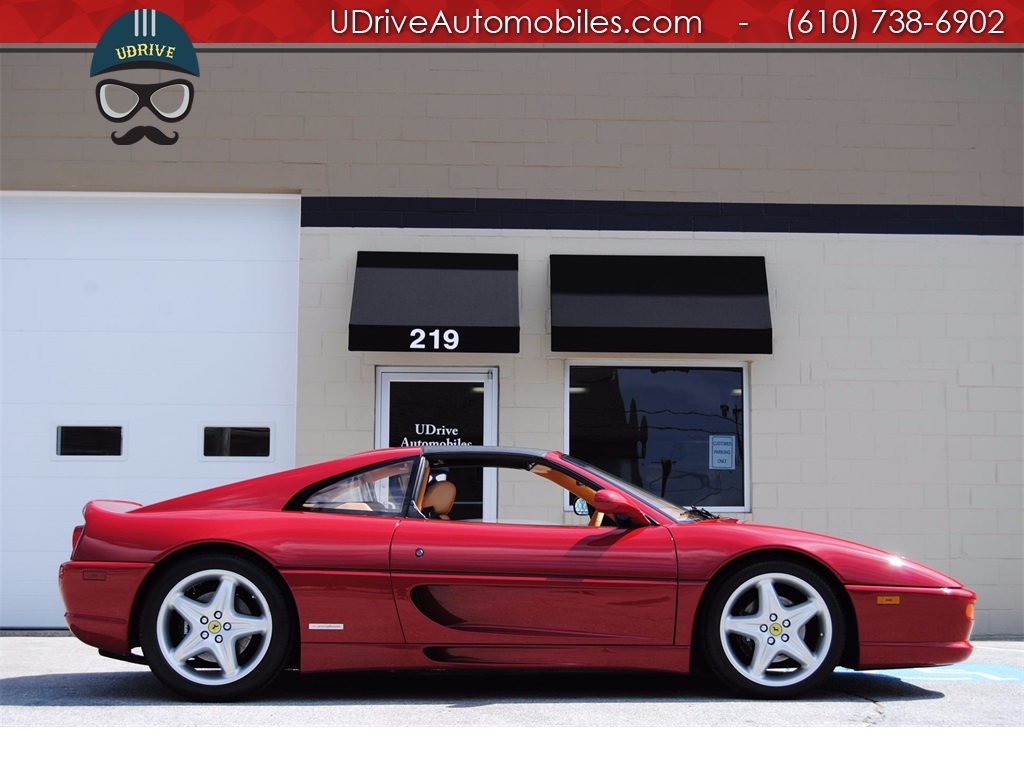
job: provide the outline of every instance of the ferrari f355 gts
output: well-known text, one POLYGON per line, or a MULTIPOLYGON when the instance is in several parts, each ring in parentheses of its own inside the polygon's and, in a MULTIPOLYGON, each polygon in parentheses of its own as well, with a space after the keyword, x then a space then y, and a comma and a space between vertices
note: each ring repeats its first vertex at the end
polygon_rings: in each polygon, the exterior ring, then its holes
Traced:
POLYGON ((107 656, 145 663, 168 688, 186 698, 205 701, 233 700, 256 694, 287 668, 305 672, 447 668, 658 670, 677 674, 705 668, 736 694, 766 698, 794 697, 814 689, 839 665, 862 670, 950 664, 968 657, 976 594, 948 576, 899 556, 827 536, 721 518, 696 508, 681 508, 563 453, 511 448, 435 446, 376 450, 146 505, 123 501, 91 500, 73 534, 73 553, 59 571, 67 623, 75 635, 107 656))

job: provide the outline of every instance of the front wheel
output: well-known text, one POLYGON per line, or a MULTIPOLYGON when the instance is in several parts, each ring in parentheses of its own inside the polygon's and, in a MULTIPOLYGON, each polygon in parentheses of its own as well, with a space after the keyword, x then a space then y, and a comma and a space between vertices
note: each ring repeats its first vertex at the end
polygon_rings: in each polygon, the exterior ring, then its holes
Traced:
POLYGON ((176 564, 158 578, 149 591, 141 615, 141 640, 144 654, 153 673, 169 688, 187 698, 200 701, 228 701, 251 695, 274 680, 284 667, 291 639, 291 630, 286 600, 276 582, 262 569, 245 559, 230 555, 193 557, 176 564))
POLYGON ((745 695, 763 698, 785 698, 800 694, 818 685, 832 672, 842 653, 845 635, 845 619, 838 601, 830 585, 814 571, 801 565, 784 561, 765 561, 739 569, 720 584, 712 598, 704 625, 704 647, 711 670, 726 685, 745 695))

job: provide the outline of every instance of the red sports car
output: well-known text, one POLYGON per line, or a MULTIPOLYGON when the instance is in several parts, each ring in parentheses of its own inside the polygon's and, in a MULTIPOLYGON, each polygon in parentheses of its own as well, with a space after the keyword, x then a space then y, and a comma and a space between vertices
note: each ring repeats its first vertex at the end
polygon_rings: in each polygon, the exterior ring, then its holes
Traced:
POLYGON ((898 556, 827 536, 718 518, 702 510, 681 508, 564 454, 523 449, 437 446, 378 450, 220 487, 147 506, 121 501, 91 501, 84 508, 85 524, 74 529, 72 558, 59 569, 67 623, 76 636, 111 657, 145 662, 171 690, 194 700, 231 700, 258 692, 286 668, 315 671, 438 668, 583 668, 657 670, 682 673, 704 667, 740 694, 771 698, 795 696, 819 685, 838 663, 855 670, 950 664, 969 656, 975 594, 950 577, 898 556))

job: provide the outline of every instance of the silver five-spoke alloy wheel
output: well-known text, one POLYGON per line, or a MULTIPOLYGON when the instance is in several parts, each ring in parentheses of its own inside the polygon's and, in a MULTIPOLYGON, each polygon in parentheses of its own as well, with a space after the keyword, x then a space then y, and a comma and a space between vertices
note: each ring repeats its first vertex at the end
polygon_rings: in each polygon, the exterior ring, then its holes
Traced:
POLYGON ((745 693, 772 698, 794 695, 816 685, 834 669, 842 649, 845 626, 841 610, 830 586, 815 572, 798 564, 780 561, 754 565, 740 570, 722 584, 713 601, 706 633, 707 653, 713 669, 725 683, 745 693))
POLYGON ((142 631, 143 650, 153 672, 169 687, 187 697, 202 700, 227 700, 247 695, 269 683, 281 671, 286 657, 290 632, 288 614, 281 591, 265 571, 239 557, 224 555, 211 558, 191 558, 180 563, 158 579, 149 593, 149 601, 143 608, 142 631))
POLYGON ((266 654, 273 632, 273 625, 267 600, 256 586, 239 574, 220 569, 212 569, 189 575, 168 592, 158 611, 157 639, 161 654, 183 677, 204 685, 223 685, 237 681, 256 669, 266 654))

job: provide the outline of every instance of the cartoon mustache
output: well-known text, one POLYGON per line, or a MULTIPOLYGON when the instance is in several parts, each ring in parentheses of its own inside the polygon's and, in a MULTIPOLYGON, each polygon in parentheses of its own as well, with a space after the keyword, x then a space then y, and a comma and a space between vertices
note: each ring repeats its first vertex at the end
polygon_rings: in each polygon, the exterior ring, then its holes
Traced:
POLYGON ((113 131, 110 138, 116 145, 130 145, 138 142, 144 138, 161 145, 171 145, 177 142, 179 134, 174 131, 173 136, 169 136, 153 126, 137 126, 130 129, 119 138, 113 131))

